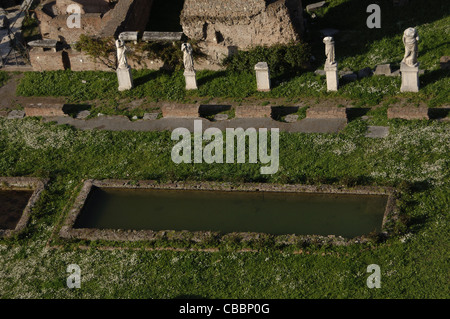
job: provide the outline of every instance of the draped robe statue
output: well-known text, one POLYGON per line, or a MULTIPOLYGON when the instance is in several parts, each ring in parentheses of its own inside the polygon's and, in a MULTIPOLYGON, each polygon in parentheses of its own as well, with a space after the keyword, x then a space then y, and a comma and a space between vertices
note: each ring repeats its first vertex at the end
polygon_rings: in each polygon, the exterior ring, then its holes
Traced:
POLYGON ((126 69, 129 67, 128 65, 126 56, 127 48, 125 45, 124 41, 122 39, 118 39, 115 43, 116 43, 117 52, 118 68, 119 69, 126 69))
POLYGON ((184 55, 183 54, 183 59, 185 70, 186 71, 194 72, 194 71, 193 50, 191 45, 188 43, 183 43, 181 47, 181 49, 184 55))
POLYGON ((325 47, 326 63, 327 65, 331 65, 336 64, 335 58, 335 54, 334 39, 331 37, 325 37, 323 40, 324 45, 325 43, 325 47))
POLYGON ((403 38, 403 43, 405 47, 405 54, 403 59, 402 62, 411 67, 416 67, 418 63, 417 64, 418 48, 418 41, 419 39, 417 31, 415 28, 409 28, 404 31, 403 38))

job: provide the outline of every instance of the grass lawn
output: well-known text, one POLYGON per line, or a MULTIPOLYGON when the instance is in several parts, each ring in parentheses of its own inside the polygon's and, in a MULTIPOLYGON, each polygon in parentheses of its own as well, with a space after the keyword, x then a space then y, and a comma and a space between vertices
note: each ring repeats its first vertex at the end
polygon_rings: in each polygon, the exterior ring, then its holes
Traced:
POLYGON ((10 77, 8 73, 9 72, 1 71, 0 72, 0 87, 2 86, 8 81, 10 77))
POLYGON ((173 145, 169 132, 130 132, 78 131, 68 127, 40 123, 38 119, 14 120, 0 120, 0 176, 41 176, 50 178, 50 183, 32 214, 32 219, 25 233, 14 239, 0 241, 0 297, 63 297, 106 297, 171 298, 182 296, 196 296, 214 298, 344 298, 355 297, 408 298, 448 298, 449 216, 449 184, 450 132, 448 123, 421 121, 386 121, 392 133, 383 140, 364 138, 366 122, 355 119, 341 134, 280 134, 280 171, 272 176, 259 175, 259 164, 208 164, 176 165, 170 159, 170 151, 173 145), (399 227, 396 236, 384 242, 334 247, 305 244, 286 248, 270 245, 262 245, 259 252, 235 252, 241 243, 222 247, 217 253, 197 252, 145 251, 146 244, 133 244, 137 250, 121 250, 107 251, 96 249, 101 243, 83 243, 92 248, 85 250, 74 249, 76 243, 66 244, 60 249, 45 248, 55 226, 60 222, 84 178, 155 179, 162 181, 173 180, 198 180, 288 183, 311 183, 391 185, 403 190, 401 213, 408 227, 399 227), (66 267, 74 262, 82 268, 82 290, 66 289, 66 267), (368 289, 366 267, 373 263, 380 265, 382 273, 382 289, 368 289))

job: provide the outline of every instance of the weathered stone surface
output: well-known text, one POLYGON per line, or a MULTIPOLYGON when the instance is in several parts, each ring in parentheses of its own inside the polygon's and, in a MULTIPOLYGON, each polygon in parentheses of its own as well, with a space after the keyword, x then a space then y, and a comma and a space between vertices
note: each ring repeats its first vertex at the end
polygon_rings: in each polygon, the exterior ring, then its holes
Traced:
POLYGON ((30 61, 34 71, 49 71, 64 70, 63 56, 63 52, 61 51, 56 52, 52 51, 46 51, 45 53, 42 49, 34 47, 29 50, 30 61))
POLYGON ((373 73, 371 68, 367 67, 363 69, 358 71, 358 78, 363 78, 371 76, 373 73))
POLYGON ((116 37, 120 32, 127 31, 138 31, 143 32, 147 24, 152 2, 151 0, 121 0, 111 6, 110 1, 102 0, 44 0, 36 10, 36 16, 39 21, 39 25, 41 33, 45 38, 54 39, 62 39, 69 44, 75 43, 79 38, 81 34, 92 35, 97 35, 101 37, 116 37), (67 23, 68 16, 67 7, 71 4, 76 4, 81 7, 81 28, 68 28, 67 23))
POLYGON ((346 108, 342 107, 309 107, 306 112, 306 117, 308 118, 325 119, 347 119, 347 117, 346 108))
POLYGON ((195 118, 199 117, 199 105, 197 104, 169 104, 162 106, 161 111, 162 109, 162 114, 164 118, 195 118))
POLYGON ((132 77, 131 68, 129 67, 125 69, 119 67, 116 71, 119 85, 118 90, 121 91, 129 90, 134 87, 133 86, 133 79, 132 77))
POLYGON ((124 41, 138 41, 138 32, 136 31, 128 31, 126 32, 121 32, 119 35, 119 39, 122 39, 124 41))
POLYGON ((377 65, 375 69, 374 75, 381 75, 390 76, 391 74, 392 73, 390 64, 380 64, 382 65, 377 65))
POLYGON ((388 136, 389 134, 389 127, 379 126, 368 126, 368 129, 365 135, 365 137, 374 138, 383 138, 388 136))
POLYGON ((21 119, 25 117, 25 112, 21 110, 13 110, 7 114, 7 119, 21 119))
POLYGON ((57 40, 49 39, 42 39, 40 40, 35 40, 27 43, 29 47, 47 48, 56 48, 58 42, 57 40))
POLYGON ((400 74, 401 76, 400 69, 396 69, 398 70, 393 71, 390 76, 400 76, 400 74))
POLYGON ((221 121, 228 120, 229 117, 228 114, 224 114, 218 113, 220 114, 216 114, 214 117, 214 120, 217 121, 221 121))
POLYGON ((186 87, 185 85, 186 90, 194 90, 198 89, 197 85, 196 76, 196 72, 194 71, 190 71, 186 70, 184 73, 185 81, 186 87))
POLYGON ((319 1, 321 2, 314 3, 306 6, 307 13, 308 12, 313 12, 326 6, 326 1, 319 1))
POLYGON ((418 92, 419 90, 419 67, 418 65, 414 67, 409 66, 404 63, 401 63, 400 71, 402 76, 402 82, 400 91, 403 92, 418 92))
POLYGON ((298 122, 297 121, 299 116, 296 114, 290 114, 285 117, 285 122, 290 123, 298 122))
POLYGON ((64 105, 63 103, 58 103, 54 104, 48 103, 32 103, 27 105, 24 109, 26 116, 67 116, 63 109, 64 105))
POLYGON ((450 56, 442 56, 440 59, 440 68, 443 69, 448 69, 446 70, 450 69, 450 56))
POLYGON ((325 64, 325 68, 327 83, 327 91, 338 91, 339 81, 337 66, 337 63, 336 63, 332 65, 325 64))
POLYGON ((185 35, 191 39, 200 41, 200 45, 212 63, 220 63, 224 56, 229 56, 237 49, 246 49, 259 45, 287 44, 300 39, 299 35, 303 29, 302 5, 300 0, 281 0, 277 1, 255 0, 186 0, 181 14, 181 24, 185 35))
POLYGON ((91 112, 90 114, 90 111, 86 110, 84 110, 80 112, 76 115, 77 120, 78 119, 85 119, 90 116, 91 112))
POLYGON ((388 109, 387 114, 388 119, 394 119, 396 118, 410 120, 428 120, 429 118, 429 109, 426 107, 392 107, 388 109))
POLYGON ((313 72, 317 75, 324 76, 326 75, 326 74, 325 70, 318 69, 313 72))
POLYGON ((143 120, 156 120, 158 118, 159 114, 159 113, 154 112, 156 113, 145 113, 143 117, 143 120))
POLYGON ((163 32, 149 31, 145 31, 143 34, 142 40, 145 41, 181 41, 183 33, 184 32, 163 32))
POLYGON ((257 88, 258 91, 270 91, 270 77, 269 68, 266 62, 260 62, 255 65, 256 76, 257 88))
POLYGON ((263 106, 257 105, 247 105, 243 106, 240 106, 236 107, 235 112, 235 117, 238 118, 271 118, 272 110, 272 109, 270 105, 263 106))

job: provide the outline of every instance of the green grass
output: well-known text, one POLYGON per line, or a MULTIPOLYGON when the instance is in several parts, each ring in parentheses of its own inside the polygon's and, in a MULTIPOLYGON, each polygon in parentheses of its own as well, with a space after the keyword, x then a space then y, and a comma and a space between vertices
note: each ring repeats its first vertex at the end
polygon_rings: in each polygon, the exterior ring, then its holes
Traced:
POLYGON ((124 98, 146 98, 152 101, 191 101, 200 98, 224 98, 240 101, 247 98, 258 98, 264 100, 274 98, 294 99, 312 97, 342 97, 351 99, 360 104, 374 105, 380 103, 386 97, 400 97, 409 98, 412 102, 425 102, 432 106, 439 106, 450 103, 450 97, 449 93, 450 79, 448 70, 436 70, 420 76, 421 88, 418 94, 400 93, 400 87, 401 81, 399 77, 386 77, 382 76, 366 78, 353 82, 348 83, 342 82, 339 92, 326 92, 326 78, 311 73, 307 73, 285 80, 281 79, 272 81, 273 85, 272 92, 256 92, 256 82, 254 74, 248 73, 237 73, 222 71, 198 71, 197 76, 199 89, 195 91, 185 91, 184 86, 184 78, 181 71, 172 73, 158 71, 142 70, 133 72, 136 87, 130 91, 122 92, 117 92, 117 81, 115 73, 87 71, 83 72, 59 71, 41 72, 27 72, 17 88, 17 94, 21 96, 68 96, 69 101, 76 102, 100 99, 109 100, 124 98))
POLYGON ((409 27, 417 27, 420 39, 419 44, 419 55, 418 59, 423 69, 434 70, 439 69, 439 58, 444 55, 448 55, 450 48, 448 24, 450 24, 450 8, 446 0, 432 0, 428 1, 416 0, 410 0, 408 5, 401 7, 394 7, 392 0, 330 0, 328 6, 319 13, 314 25, 311 26, 311 39, 315 39, 313 47, 315 56, 322 62, 324 57, 323 43, 316 40, 321 38, 319 30, 327 28, 334 28, 341 31, 334 36, 336 44, 336 55, 340 68, 347 67, 356 71, 365 67, 374 67, 378 64, 391 63, 398 67, 404 53, 404 48, 402 42, 403 31, 409 27), (381 29, 369 29, 366 25, 366 20, 369 15, 366 11, 367 6, 373 3, 379 5, 381 10, 381 29))
POLYGON ((170 132, 133 132, 79 131, 69 127, 41 123, 38 119, 14 120, 0 119, 0 176, 35 176, 50 177, 49 185, 33 211, 31 221, 25 233, 17 238, 0 241, 0 298, 56 297, 67 298, 101 297, 172 298, 183 296, 195 296, 217 298, 449 298, 448 267, 450 189, 449 184, 450 133, 448 123, 420 121, 385 121, 390 127, 390 135, 384 139, 370 139, 362 136, 367 126, 362 120, 353 121, 341 134, 280 134, 280 171, 272 176, 259 175, 259 164, 214 164, 176 165, 170 159, 170 151, 175 142, 170 141, 170 132), (196 252, 145 251, 140 244, 134 245, 138 250, 103 251, 96 248, 99 244, 90 244, 89 250, 74 250, 72 244, 64 244, 62 249, 48 249, 44 246, 85 178, 152 179, 162 181, 175 180, 294 183, 311 183, 391 185, 403 188, 401 214, 409 227, 385 242, 335 247, 302 245, 296 247, 304 253, 295 255, 292 248, 274 249, 267 247, 256 253, 237 253, 231 245, 217 253, 196 252), (82 290, 66 289, 66 267, 73 263, 80 265, 82 272, 82 290), (382 289, 368 289, 366 267, 373 263, 380 265, 382 273, 382 289))
POLYGON ((8 73, 9 72, 1 71, 0 72, 0 87, 2 86, 8 81, 10 77, 8 73))

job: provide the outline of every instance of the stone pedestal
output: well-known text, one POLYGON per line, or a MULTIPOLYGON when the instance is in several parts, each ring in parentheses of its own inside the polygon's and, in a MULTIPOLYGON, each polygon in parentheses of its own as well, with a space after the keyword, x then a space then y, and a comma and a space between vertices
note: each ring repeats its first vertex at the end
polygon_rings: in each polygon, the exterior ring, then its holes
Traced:
POLYGON ((257 85, 257 90, 265 92, 270 91, 270 75, 268 66, 266 62, 260 62, 255 65, 255 66, 257 85))
POLYGON ((121 91, 129 90, 134 87, 133 86, 133 80, 131 70, 131 68, 129 67, 125 69, 118 68, 116 71, 118 79, 119 86, 118 90, 121 91))
POLYGON ((413 67, 409 66, 404 63, 401 63, 400 70, 402 78, 402 82, 400 91, 403 92, 418 92, 419 90, 419 67, 418 63, 417 66, 413 67))
POLYGON ((194 90, 198 89, 196 79, 196 72, 194 71, 185 71, 184 74, 186 86, 186 90, 194 90))
POLYGON ((337 63, 331 64, 327 64, 326 62, 324 69, 326 73, 327 87, 327 91, 337 91, 338 89, 339 82, 338 73, 337 63))

